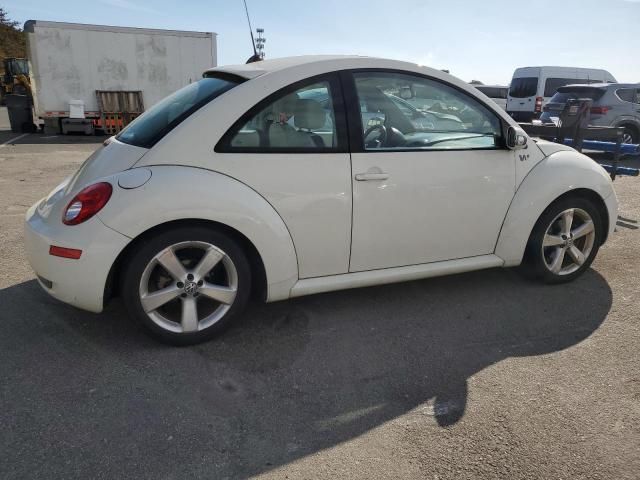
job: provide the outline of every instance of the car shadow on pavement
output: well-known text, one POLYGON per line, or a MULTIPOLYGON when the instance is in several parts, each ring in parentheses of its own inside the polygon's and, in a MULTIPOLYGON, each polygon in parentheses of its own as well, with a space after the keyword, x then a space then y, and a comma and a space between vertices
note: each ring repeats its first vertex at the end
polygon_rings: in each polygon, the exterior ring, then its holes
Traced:
POLYGON ((549 286, 528 282, 512 271, 499 269, 400 284, 323 294, 266 305, 251 305, 245 317, 218 339, 195 347, 175 348, 156 343, 129 321, 119 301, 113 302, 101 316, 83 312, 50 299, 33 280, 0 291, 0 315, 5 334, 0 338, 2 383, 4 387, 3 430, 0 451, 9 452, 10 473, 53 478, 74 471, 74 475, 90 477, 99 471, 106 477, 239 478, 257 474, 345 441, 418 408, 445 429, 463 418, 468 401, 467 379, 503 359, 545 354, 572 347, 591 335, 605 319, 612 303, 612 293, 605 279, 593 269, 572 284, 549 286))

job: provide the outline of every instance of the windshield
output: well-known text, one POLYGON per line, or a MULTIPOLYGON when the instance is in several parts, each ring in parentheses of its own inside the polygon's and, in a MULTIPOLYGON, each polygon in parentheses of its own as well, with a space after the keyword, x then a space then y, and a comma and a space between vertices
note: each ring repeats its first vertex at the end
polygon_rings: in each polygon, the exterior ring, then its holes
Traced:
POLYGON ((26 59, 11 59, 7 61, 7 65, 8 73, 12 75, 29 75, 28 63, 26 59))
POLYGON ((510 86, 509 95, 516 98, 523 98, 535 96, 537 92, 538 78, 536 77, 523 77, 519 78, 513 78, 510 86))
POLYGON ((188 85, 170 95, 159 102, 135 120, 119 133, 116 138, 121 142, 149 149, 171 130, 194 112, 212 100, 240 83, 242 79, 231 76, 225 75, 218 77, 204 78, 188 85))

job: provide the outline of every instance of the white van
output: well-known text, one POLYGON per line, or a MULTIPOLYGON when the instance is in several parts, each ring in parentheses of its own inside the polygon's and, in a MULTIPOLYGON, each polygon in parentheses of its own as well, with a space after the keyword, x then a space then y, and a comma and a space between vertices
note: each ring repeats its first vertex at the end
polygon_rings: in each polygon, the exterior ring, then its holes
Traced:
POLYGON ((616 80, 607 70, 567 67, 541 66, 539 67, 529 67, 517 68, 514 73, 507 98, 507 112, 516 120, 520 122, 528 122, 540 115, 544 104, 554 95, 558 88, 571 84, 606 83, 615 83, 616 80))

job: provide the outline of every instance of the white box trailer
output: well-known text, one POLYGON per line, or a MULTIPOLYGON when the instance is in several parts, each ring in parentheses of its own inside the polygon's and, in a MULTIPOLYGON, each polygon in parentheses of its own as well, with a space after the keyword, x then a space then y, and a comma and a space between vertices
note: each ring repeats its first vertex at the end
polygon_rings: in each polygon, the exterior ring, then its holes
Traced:
POLYGON ((124 99, 141 96, 141 110, 147 109, 166 96, 184 86, 201 78, 206 69, 217 65, 216 34, 211 32, 176 31, 29 20, 25 23, 24 30, 27 35, 27 48, 31 71, 34 106, 34 116, 51 128, 60 128, 60 119, 70 118, 70 109, 77 113, 83 106, 85 119, 93 119, 99 125, 101 114, 97 92, 124 92, 124 99))

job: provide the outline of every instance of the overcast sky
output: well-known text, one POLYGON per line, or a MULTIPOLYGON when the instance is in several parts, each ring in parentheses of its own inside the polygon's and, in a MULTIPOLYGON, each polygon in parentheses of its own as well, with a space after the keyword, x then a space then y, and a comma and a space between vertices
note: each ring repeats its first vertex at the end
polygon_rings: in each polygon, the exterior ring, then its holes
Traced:
MULTIPOLYGON (((247 0, 254 27, 265 28, 267 57, 324 53, 359 54, 406 60, 438 68, 447 68, 455 75, 467 81, 477 79, 487 83, 507 84, 514 70, 518 66, 553 65, 606 68, 620 81, 640 82, 640 0, 477 0, 473 1, 451 0, 320 0, 247 0)), ((242 0, 67 0, 52 2, 48 0, 0 0, 0 5, 7 9, 11 17, 21 22, 31 19, 183 30, 212 31, 218 33, 218 64, 243 63, 252 53, 242 0)))

